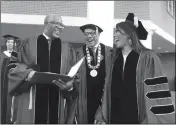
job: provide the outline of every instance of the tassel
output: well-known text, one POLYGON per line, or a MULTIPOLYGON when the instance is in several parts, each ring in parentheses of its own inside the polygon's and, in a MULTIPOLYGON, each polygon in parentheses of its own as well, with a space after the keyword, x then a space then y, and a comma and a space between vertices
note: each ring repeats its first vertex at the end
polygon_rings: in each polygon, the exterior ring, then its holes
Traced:
POLYGON ((139 25, 138 22, 138 17, 135 16, 134 19, 134 24, 137 29, 139 25))
POLYGON ((66 99, 64 99, 64 109, 66 105, 66 99))
POLYGON ((29 105, 28 109, 31 110, 32 108, 32 92, 33 88, 31 86, 30 91, 30 96, 29 105))
POLYGON ((15 96, 12 96, 12 100, 11 113, 11 119, 9 120, 13 121, 14 108, 14 102, 15 96))

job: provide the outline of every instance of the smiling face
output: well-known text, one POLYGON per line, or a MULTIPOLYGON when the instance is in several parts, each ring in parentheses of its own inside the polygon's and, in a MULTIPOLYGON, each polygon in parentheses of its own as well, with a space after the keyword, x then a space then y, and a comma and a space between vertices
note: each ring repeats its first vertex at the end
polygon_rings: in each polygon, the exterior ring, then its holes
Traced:
POLYGON ((7 40, 6 44, 7 50, 13 50, 14 44, 14 40, 12 39, 8 39, 10 40, 7 40))
POLYGON ((114 34, 114 44, 116 48, 123 48, 127 46, 131 46, 129 44, 129 37, 127 35, 122 29, 118 28, 118 30, 116 27, 114 34))
POLYGON ((85 40, 88 42, 86 44, 90 47, 94 47, 98 42, 99 37, 99 33, 96 33, 96 31, 92 29, 86 29, 84 30, 85 40))
POLYGON ((137 34, 136 29, 133 23, 125 21, 126 22, 121 22, 116 24, 116 28, 114 34, 114 46, 115 48, 119 48, 123 49, 126 48, 130 48, 134 50, 139 53, 142 51, 144 51, 148 50, 140 41, 137 34))
POLYGON ((62 18, 59 16, 53 15, 49 15, 51 16, 46 17, 45 21, 45 25, 46 33, 48 36, 49 37, 52 39, 57 38, 59 38, 60 34, 64 28, 64 26, 62 22, 62 18))

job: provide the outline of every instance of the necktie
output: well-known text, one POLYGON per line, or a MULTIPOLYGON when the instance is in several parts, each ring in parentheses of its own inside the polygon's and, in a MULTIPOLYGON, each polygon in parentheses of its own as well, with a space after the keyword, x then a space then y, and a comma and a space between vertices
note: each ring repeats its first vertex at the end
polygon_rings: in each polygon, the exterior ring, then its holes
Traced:
POLYGON ((50 39, 48 39, 48 42, 49 52, 50 54, 51 44, 52 40, 50 39))
POLYGON ((93 54, 93 60, 95 66, 97 62, 96 59, 96 47, 92 47, 91 49, 93 54))
POLYGON ((50 70, 50 57, 51 45, 52 40, 50 39, 48 39, 48 45, 49 57, 49 72, 50 70))

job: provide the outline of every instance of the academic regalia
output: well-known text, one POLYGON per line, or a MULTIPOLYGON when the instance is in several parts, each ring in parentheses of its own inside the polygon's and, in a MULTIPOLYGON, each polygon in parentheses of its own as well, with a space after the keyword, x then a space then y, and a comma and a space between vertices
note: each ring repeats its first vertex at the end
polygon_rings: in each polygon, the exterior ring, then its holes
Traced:
MULTIPOLYGON (((11 96, 9 96, 8 91, 8 77, 7 75, 9 71, 9 67, 8 66, 10 62, 11 52, 9 51, 4 51, 4 52, 0 54, 0 79, 1 95, 1 122, 2 124, 6 124, 10 123, 10 110, 11 100, 11 96)), ((14 43, 20 42, 16 40, 20 39, 19 38, 15 36, 9 35, 4 35, 3 38, 5 38, 6 41, 11 39, 14 40, 14 43)))
POLYGON ((128 124, 130 123, 137 124, 138 122, 138 113, 137 104, 136 85, 136 68, 139 56, 139 54, 134 51, 131 51, 127 57, 125 64, 124 65, 124 60, 121 52, 119 55, 119 58, 117 58, 114 64, 113 73, 112 72, 111 99, 111 124, 119 124, 124 123, 128 124), (124 70, 123 68, 124 66, 124 70))
MULTIPOLYGON (((119 123, 133 123, 148 124, 175 123, 175 110, 171 98, 171 94, 169 88, 167 77, 163 74, 162 67, 160 60, 156 53, 151 50, 143 50, 139 53, 135 52, 134 50, 128 55, 124 69, 124 72, 122 72, 123 64, 123 60, 122 53, 120 49, 114 49, 111 56, 112 60, 111 68, 107 72, 107 74, 103 97, 102 98, 102 106, 98 109, 96 114, 95 119, 100 122, 105 122, 106 124, 119 123), (119 111, 118 113, 115 111, 119 111)), ((134 19, 134 13, 129 13, 127 17, 125 22, 129 22, 122 26, 128 26, 136 31, 139 39, 145 40, 147 37, 147 32, 140 21, 138 19, 138 25, 135 30, 134 19), (127 25, 131 23, 134 25, 127 25)), ((117 23, 116 29, 118 25, 117 23)))
MULTIPOLYGON (((77 56, 77 60, 79 60, 83 57, 85 56, 86 57, 79 71, 80 83, 77 87, 78 87, 79 93, 77 104, 76 119, 78 124, 93 124, 94 122, 94 117, 96 113, 96 111, 101 103, 101 98, 103 91, 105 81, 106 71, 109 67, 108 67, 110 63, 109 60, 111 59, 109 59, 111 51, 111 48, 106 46, 101 43, 98 45, 97 43, 96 53, 94 49, 85 45, 82 47, 77 49, 76 52, 77 56), (92 73, 90 72, 94 70, 88 66, 88 61, 87 59, 89 58, 86 51, 88 50, 90 54, 90 65, 94 66, 98 65, 98 63, 97 59, 99 58, 98 55, 99 51, 101 50, 100 62, 100 66, 96 68, 95 67, 94 74, 90 74, 92 73), (96 74, 95 72, 97 72, 97 75, 94 75, 96 74), (99 47, 100 45, 100 49, 99 47)), ((99 34, 104 31, 98 26, 94 24, 87 24, 80 27, 80 29, 84 34, 85 29, 91 29, 97 31, 97 29, 99 34)))
MULTIPOLYGON (((138 27, 136 27, 136 31, 139 39, 142 40, 146 40, 148 35, 148 33, 144 27, 141 21, 139 19, 138 21, 137 24, 138 22, 138 27)), ((128 13, 127 18, 126 16, 126 21, 132 22, 134 25, 135 20, 134 22, 134 17, 135 17, 134 13, 128 13)))
MULTIPOLYGON (((110 60, 111 48, 100 43, 101 49, 102 59, 100 65, 101 66, 97 69, 96 69, 98 73, 96 77, 92 77, 90 74, 91 69, 88 67, 86 57, 79 71, 80 83, 78 86, 79 93, 77 105, 77 112, 76 117, 78 125, 79 124, 93 124, 94 122, 94 116, 100 104, 101 106, 101 99, 103 91, 105 80, 106 72, 108 69, 110 64, 111 64, 110 60)), ((86 56, 86 45, 84 45, 84 46, 76 50, 77 56, 77 60, 81 59, 84 56, 86 56)), ((97 64, 96 62, 94 63, 93 56, 93 52, 90 48, 89 51, 92 58, 91 64, 97 64)), ((97 48, 95 57, 97 57, 97 54, 98 48, 97 48)))
POLYGON ((1 86, 1 123, 3 124, 7 123, 7 117, 6 119, 7 115, 6 115, 7 113, 7 95, 8 95, 7 93, 8 89, 7 91, 8 86, 8 82, 7 80, 8 80, 7 76, 8 72, 8 68, 7 67, 9 63, 9 57, 7 56, 3 53, 0 55, 0 68, 1 70, 0 75, 1 79, 0 77, 1 82, 0 80, 1 86))
MULTIPOLYGON (((97 70, 96 68, 97 73, 98 73, 96 77, 92 77, 90 74, 90 73, 92 69, 90 69, 86 64, 86 68, 87 84, 88 82, 87 87, 87 103, 88 119, 88 124, 90 124, 94 123, 94 116, 96 112, 97 108, 98 110, 99 105, 101 105, 101 98, 104 85, 103 83, 105 83, 105 79, 102 78, 105 78, 106 73, 105 72, 105 59, 106 58, 102 59, 100 63, 100 66, 97 70)), ((93 59, 92 60, 92 65, 96 65, 96 63, 94 63, 96 60, 96 58, 93 58, 93 53, 91 49, 89 48, 90 55, 91 55, 93 59)), ((104 54, 105 50, 105 47, 102 43, 101 46, 101 53, 105 58, 104 54)), ((86 57, 86 48, 84 45, 83 52, 84 50, 84 54, 86 57)), ((96 51, 96 57, 98 52, 99 51, 96 51)), ((86 62, 87 64, 87 59, 86 62)))
POLYGON ((51 124, 53 123, 58 124, 73 123, 74 118, 75 102, 76 97, 72 97, 72 92, 65 92, 61 91, 58 87, 51 83, 47 84, 35 84, 29 87, 28 84, 25 80, 30 71, 34 70, 42 72, 51 72, 61 74, 66 74, 75 63, 75 59, 74 51, 72 47, 66 43, 62 43, 60 39, 56 39, 51 42, 50 51, 49 50, 48 40, 42 35, 37 37, 32 37, 27 39, 23 41, 19 48, 20 52, 17 61, 22 62, 17 64, 16 68, 10 70, 9 77, 9 85, 10 83, 9 91, 14 98, 12 106, 13 110, 12 114, 11 119, 14 123, 20 124, 20 123, 24 124, 28 123, 29 124, 51 124), (64 93, 68 93, 66 97, 64 93))
MULTIPOLYGON (((175 123, 175 110, 171 99, 171 95, 169 90, 169 86, 167 81, 167 77, 163 74, 162 69, 161 63, 157 55, 153 52, 149 50, 148 51, 144 51, 139 54, 139 57, 136 68, 136 73, 134 77, 135 78, 131 80, 131 82, 127 79, 131 79, 129 75, 127 70, 130 69, 131 64, 130 64, 129 60, 136 65, 136 61, 137 57, 133 51, 133 56, 132 58, 132 54, 129 55, 129 59, 128 58, 126 63, 127 63, 125 67, 124 78, 128 84, 134 85, 134 81, 135 79, 136 81, 136 87, 135 89, 134 86, 130 90, 125 87, 124 87, 121 92, 118 88, 117 90, 118 95, 119 93, 119 97, 123 100, 129 104, 124 104, 124 106, 134 107, 135 110, 136 105, 136 101, 137 103, 137 112, 134 110, 134 116, 137 114, 138 119, 137 118, 137 123, 150 124, 170 123, 175 123), (129 98, 122 98, 127 96, 133 96, 133 99, 137 98, 138 99, 132 101, 133 105, 132 106, 129 98), (128 94, 128 91, 131 91, 132 94, 136 88, 136 91, 136 96, 135 98, 135 93, 131 95, 128 94), (134 58, 134 61, 131 59, 134 58)), ((112 109, 111 109, 114 102, 111 91, 115 91, 112 89, 113 81, 113 71, 116 66, 116 62, 120 55, 118 51, 114 51, 112 55, 112 62, 113 62, 109 71, 107 72, 108 76, 106 78, 107 82, 106 80, 102 101, 102 105, 98 110, 95 119, 101 122, 103 122, 103 121, 107 124, 111 124, 112 117, 115 117, 111 114, 112 109)), ((135 72, 133 68, 132 70, 128 72, 133 76, 135 72)), ((122 114, 125 116, 129 118, 131 116, 127 114, 122 114)), ((123 112, 124 111, 124 113, 130 113, 125 110, 122 111, 123 112)), ((119 87, 120 83, 118 83, 118 87, 119 87)), ((125 107, 122 106, 123 109, 125 109, 125 107)), ((130 111, 133 110, 133 109, 129 109, 130 111)), ((135 66, 132 67, 135 68, 135 66)), ((115 108, 118 109, 118 107, 115 108)))
POLYGON ((81 26, 80 29, 83 33, 85 29, 91 29, 96 30, 96 26, 98 29, 99 34, 100 33, 103 32, 103 29, 97 25, 93 24, 88 24, 81 26))

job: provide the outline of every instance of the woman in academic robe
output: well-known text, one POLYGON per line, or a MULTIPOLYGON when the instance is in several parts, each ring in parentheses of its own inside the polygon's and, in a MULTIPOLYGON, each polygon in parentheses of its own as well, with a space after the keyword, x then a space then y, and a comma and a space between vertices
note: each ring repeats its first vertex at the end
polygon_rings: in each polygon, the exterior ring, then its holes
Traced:
POLYGON ((2 53, 1 52, 0 59, 0 75, 1 91, 1 122, 2 124, 6 124, 9 123, 10 112, 10 108, 9 106, 11 102, 10 96, 8 94, 8 79, 7 75, 9 70, 8 63, 9 65, 9 60, 11 56, 12 51, 15 49, 16 45, 19 40, 18 40, 19 38, 15 36, 9 35, 5 35, 3 36, 6 40, 5 42, 6 46, 6 50, 2 53))
MULTIPOLYGON (((141 22, 135 23, 127 18, 126 22, 121 22, 116 25, 114 36, 114 51, 112 55, 112 64, 110 69, 106 78, 105 88, 102 100, 102 106, 99 108, 95 117, 95 123, 100 124, 106 123, 107 124, 132 124, 161 123, 175 123, 175 110, 171 98, 171 94, 169 88, 167 77, 163 73, 161 65, 159 58, 155 52, 146 48, 142 45, 140 41, 141 37, 146 38, 147 36, 146 30, 144 29, 141 22), (138 23, 138 26, 133 25, 138 23)), ((132 15, 134 19, 134 14, 129 14, 128 17, 132 15)))

